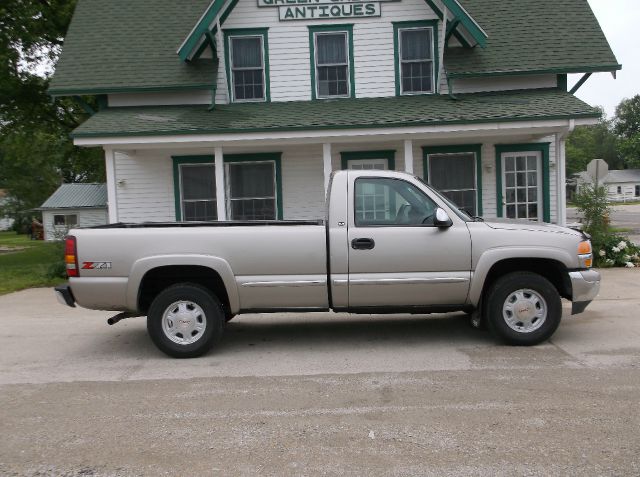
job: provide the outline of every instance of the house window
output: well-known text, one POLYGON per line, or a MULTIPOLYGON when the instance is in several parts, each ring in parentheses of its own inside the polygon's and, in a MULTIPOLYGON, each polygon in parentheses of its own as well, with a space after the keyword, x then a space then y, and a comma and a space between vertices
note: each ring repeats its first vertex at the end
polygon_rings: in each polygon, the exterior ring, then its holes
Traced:
POLYGON ((427 155, 427 176, 429 184, 441 192, 472 217, 478 215, 477 196, 477 162, 475 153, 431 154, 427 155))
POLYGON ((640 197, 640 185, 636 185, 635 188, 635 195, 636 197, 640 197))
POLYGON ((622 188, 621 186, 617 186, 617 194, 622 194, 622 188))
POLYGON ((436 55, 434 45, 434 27, 427 22, 394 23, 396 52, 396 90, 398 94, 414 94, 435 93, 436 55))
POLYGON ((238 102, 265 101, 269 99, 268 78, 267 37, 266 29, 251 29, 247 30, 225 30, 225 43, 227 54, 227 71, 229 78, 232 100, 238 102))
POLYGON ((354 97, 353 85, 352 30, 352 25, 341 25, 337 27, 321 26, 309 27, 312 69, 312 78, 313 98, 331 98, 354 97))
POLYGON ((185 163, 179 164, 180 186, 180 201, 181 217, 183 221, 217 221, 216 189, 215 178, 215 169, 213 163, 208 163, 191 164, 185 163))
POLYGON ((227 186, 227 215, 232 220, 273 220, 277 219, 276 166, 275 161, 265 161, 261 162, 231 162, 226 164, 227 186))
POLYGON ((54 217, 54 226, 61 227, 69 227, 76 226, 78 223, 77 219, 77 215, 73 214, 65 215, 60 214, 56 214, 54 217))

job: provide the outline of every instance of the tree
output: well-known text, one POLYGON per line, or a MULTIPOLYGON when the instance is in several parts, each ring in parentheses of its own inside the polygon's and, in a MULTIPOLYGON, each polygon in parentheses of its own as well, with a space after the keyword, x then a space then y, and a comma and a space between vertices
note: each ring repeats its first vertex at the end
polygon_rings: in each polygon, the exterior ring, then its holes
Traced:
POLYGON ((87 119, 87 113, 70 98, 52 98, 47 95, 51 66, 57 61, 66 31, 70 21, 76 0, 3 0, 0 6, 0 188, 9 190, 9 201, 0 211, 16 217, 19 211, 26 211, 38 206, 63 182, 104 181, 104 162, 100 150, 82 149, 75 147, 70 138, 70 132, 87 119))
POLYGON ((629 168, 640 168, 640 95, 637 95, 632 98, 623 100, 616 108, 616 117, 614 121, 614 131, 620 138, 618 149, 620 154, 624 159, 625 165, 629 168))
POLYGON ((608 164, 611 169, 623 168, 623 162, 618 150, 618 139, 613 130, 611 121, 607 120, 604 110, 600 108, 601 117, 597 125, 589 126, 579 126, 568 136, 566 144, 567 170, 567 175, 586 170, 587 164, 594 159, 604 159, 608 164))

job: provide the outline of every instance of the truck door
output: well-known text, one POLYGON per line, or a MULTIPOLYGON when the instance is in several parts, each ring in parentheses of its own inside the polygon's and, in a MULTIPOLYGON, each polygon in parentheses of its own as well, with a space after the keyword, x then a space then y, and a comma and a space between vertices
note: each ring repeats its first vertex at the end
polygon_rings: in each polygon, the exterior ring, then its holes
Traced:
POLYGON ((376 178, 375 173, 361 176, 349 172, 348 234, 348 296, 349 308, 370 307, 396 307, 442 305, 460 305, 466 302, 470 281, 471 255, 471 239, 466 223, 457 216, 451 217, 453 225, 447 228, 440 228, 433 225, 437 203, 416 185, 404 179, 381 176, 376 178))

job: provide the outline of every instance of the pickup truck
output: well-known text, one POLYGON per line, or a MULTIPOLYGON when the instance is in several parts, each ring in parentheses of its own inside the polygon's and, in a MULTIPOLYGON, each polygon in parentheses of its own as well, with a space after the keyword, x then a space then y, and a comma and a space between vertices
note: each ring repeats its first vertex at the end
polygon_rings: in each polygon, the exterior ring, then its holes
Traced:
POLYGON ((65 305, 122 312, 110 320, 146 315, 149 335, 158 348, 172 357, 184 358, 202 355, 221 338, 227 321, 241 313, 333 311, 355 313, 443 313, 461 311, 468 313, 474 326, 486 325, 498 339, 513 345, 535 345, 547 339, 556 331, 562 315, 561 296, 572 301, 572 314, 581 313, 599 292, 600 274, 591 268, 593 257, 589 237, 580 231, 553 225, 524 221, 490 221, 468 216, 440 193, 415 176, 398 172, 349 170, 333 173, 328 190, 325 221, 213 222, 118 224, 71 230, 65 244, 65 260, 70 282, 55 289, 59 300, 65 305))

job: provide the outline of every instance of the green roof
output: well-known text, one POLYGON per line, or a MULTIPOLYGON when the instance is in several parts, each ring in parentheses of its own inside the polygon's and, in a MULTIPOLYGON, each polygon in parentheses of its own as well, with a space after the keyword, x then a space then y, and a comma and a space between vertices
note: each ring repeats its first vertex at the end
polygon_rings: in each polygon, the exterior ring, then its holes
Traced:
POLYGON ((396 97, 265 103, 241 103, 218 105, 210 112, 206 106, 158 106, 115 108, 106 108, 91 117, 74 131, 73 137, 134 136, 207 133, 214 134, 301 130, 423 126, 462 123, 478 123, 575 118, 596 118, 600 115, 598 111, 567 92, 556 89, 540 89, 493 93, 459 94, 456 100, 444 95, 431 95, 396 97))
POLYGON ((202 59, 193 64, 181 62, 176 52, 182 42, 207 7, 210 0, 79 0, 65 40, 63 50, 50 86, 49 94, 58 95, 81 94, 98 94, 107 92, 180 89, 187 88, 212 88, 216 81, 217 65, 213 60, 202 59))
POLYGON ((485 48, 464 48, 454 47, 445 49, 444 60, 447 73, 452 77, 475 76, 490 74, 574 73, 618 70, 620 66, 586 0, 462 0, 462 5, 488 34, 485 48))

